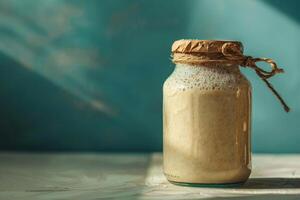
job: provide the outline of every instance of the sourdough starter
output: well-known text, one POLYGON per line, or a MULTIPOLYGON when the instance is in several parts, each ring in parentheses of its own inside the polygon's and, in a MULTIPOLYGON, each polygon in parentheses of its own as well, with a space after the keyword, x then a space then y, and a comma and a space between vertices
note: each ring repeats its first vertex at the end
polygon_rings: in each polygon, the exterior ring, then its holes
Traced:
POLYGON ((188 183, 218 184, 244 182, 249 177, 251 169, 250 137, 251 99, 251 91, 250 84, 240 72, 238 66, 193 66, 181 64, 177 64, 176 68, 169 78, 165 81, 163 89, 163 112, 164 140, 163 144, 164 152, 164 172, 168 180, 175 182, 188 183))

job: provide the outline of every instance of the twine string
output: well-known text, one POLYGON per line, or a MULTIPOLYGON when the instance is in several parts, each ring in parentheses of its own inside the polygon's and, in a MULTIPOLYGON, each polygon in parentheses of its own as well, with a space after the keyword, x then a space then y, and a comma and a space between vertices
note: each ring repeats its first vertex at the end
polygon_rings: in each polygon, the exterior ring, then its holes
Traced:
POLYGON ((248 67, 254 69, 256 73, 272 92, 275 95, 282 105, 285 111, 289 113, 290 109, 289 107, 278 92, 275 89, 272 85, 267 79, 268 79, 279 73, 284 73, 284 70, 280 68, 278 68, 276 62, 275 64, 274 60, 267 58, 253 58, 250 56, 243 56, 244 59, 243 60, 240 64, 240 66, 244 67, 248 67), (265 62, 269 64, 271 66, 272 70, 270 71, 266 71, 256 65, 256 62, 265 62))

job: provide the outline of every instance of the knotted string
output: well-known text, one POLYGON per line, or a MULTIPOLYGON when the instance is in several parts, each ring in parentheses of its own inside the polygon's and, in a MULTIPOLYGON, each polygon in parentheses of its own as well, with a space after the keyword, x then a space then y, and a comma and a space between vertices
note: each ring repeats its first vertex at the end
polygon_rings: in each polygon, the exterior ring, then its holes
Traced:
POLYGON ((267 86, 273 93, 278 99, 282 105, 285 111, 289 113, 290 109, 278 92, 276 91, 272 85, 267 79, 268 79, 279 73, 284 73, 283 69, 277 67, 277 65, 274 60, 267 58, 254 58, 250 56, 244 56, 240 49, 236 44, 232 43, 228 42, 230 43, 225 43, 222 47, 222 54, 227 58, 230 60, 240 60, 239 65, 243 67, 248 67, 254 69, 257 75, 264 81, 267 86), (266 71, 256 65, 257 62, 265 62, 269 64, 271 66, 272 70, 270 71, 266 71))
POLYGON ((243 56, 244 58, 242 62, 241 61, 240 66, 244 67, 248 67, 254 69, 256 73, 265 83, 273 93, 278 99, 282 105, 285 111, 289 113, 290 109, 289 107, 280 95, 274 88, 270 82, 267 79, 279 73, 284 73, 284 70, 280 68, 278 68, 276 62, 275 64, 274 60, 267 58, 253 58, 250 56, 243 56), (270 71, 266 71, 260 68, 256 65, 256 62, 265 62, 269 64, 271 66, 272 70, 270 71))

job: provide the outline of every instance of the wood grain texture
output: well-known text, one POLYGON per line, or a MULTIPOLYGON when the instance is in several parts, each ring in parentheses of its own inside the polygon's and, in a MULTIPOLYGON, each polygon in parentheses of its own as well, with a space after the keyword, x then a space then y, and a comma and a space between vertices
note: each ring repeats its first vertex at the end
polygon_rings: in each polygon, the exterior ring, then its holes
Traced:
POLYGON ((107 199, 126 199, 130 200, 141 199, 231 199, 268 199, 276 200, 279 199, 299 199, 300 195, 300 155, 253 155, 253 172, 249 181, 244 185, 240 187, 230 188, 205 188, 183 187, 172 185, 165 178, 162 173, 162 159, 161 154, 32 154, 0 153, 0 200, 20 199, 24 200, 31 199, 69 199, 76 200, 82 199, 86 200, 107 199))

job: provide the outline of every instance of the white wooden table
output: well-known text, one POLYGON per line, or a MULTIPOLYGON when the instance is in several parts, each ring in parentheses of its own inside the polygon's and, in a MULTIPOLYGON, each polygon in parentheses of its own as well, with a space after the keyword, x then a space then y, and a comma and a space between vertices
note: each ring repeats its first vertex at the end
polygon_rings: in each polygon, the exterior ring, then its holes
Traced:
POLYGON ((230 199, 237 200, 241 199, 278 200, 300 199, 300 154, 292 155, 253 155, 253 171, 250 179, 243 187, 229 188, 205 188, 183 187, 173 185, 167 182, 162 173, 162 159, 161 154, 45 154, 7 153, 3 152, 0 155, 0 200, 14 200, 18 199, 27 200, 42 199, 40 200, 56 199, 85 200, 108 199, 126 199, 130 200, 147 199, 208 199, 213 200, 230 199))

